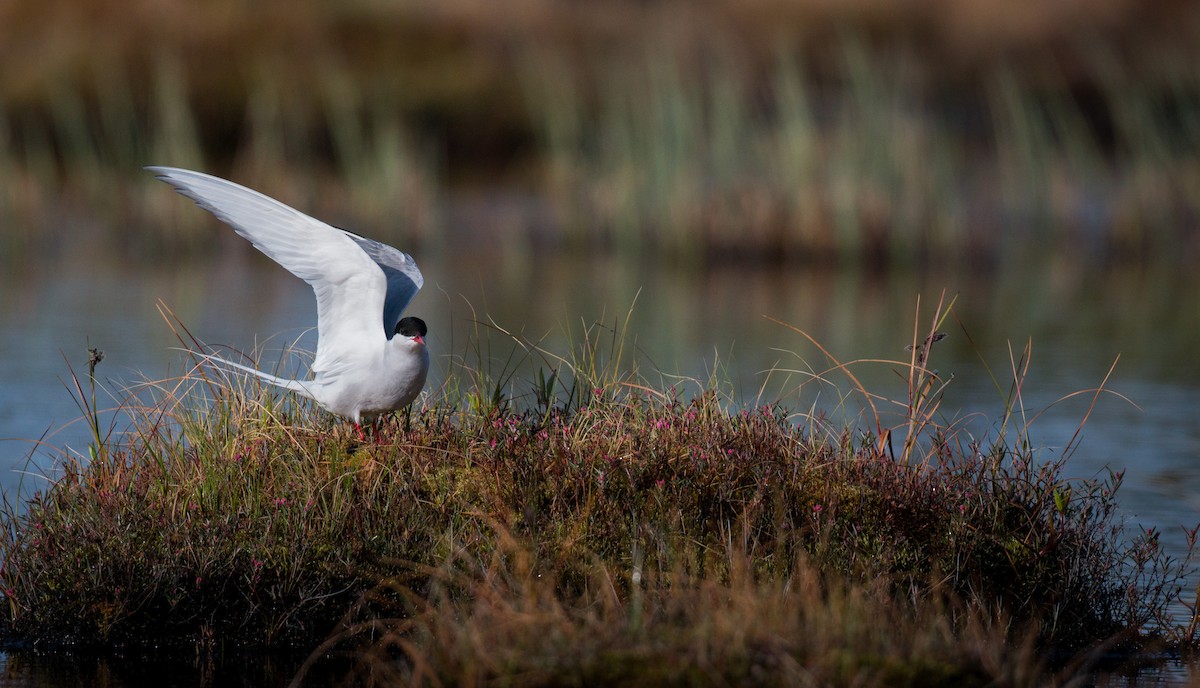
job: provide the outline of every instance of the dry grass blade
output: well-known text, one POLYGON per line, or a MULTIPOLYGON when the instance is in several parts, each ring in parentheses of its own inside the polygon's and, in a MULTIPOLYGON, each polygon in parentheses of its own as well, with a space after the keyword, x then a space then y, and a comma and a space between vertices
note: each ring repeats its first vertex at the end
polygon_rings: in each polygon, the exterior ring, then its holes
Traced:
MULTIPOLYGON (((811 335, 799 328, 770 316, 764 316, 768 320, 784 327, 802 336, 819 349, 824 356, 830 361, 833 366, 830 370, 835 370, 845 375, 851 382, 870 408, 877 436, 883 437, 885 432, 881 418, 873 399, 874 395, 870 393, 849 368, 849 364, 843 364, 817 340, 811 335)), ((818 374, 814 376, 819 379, 824 379, 824 374, 818 374)))
MULTIPOLYGON (((815 434, 782 404, 732 407, 711 381, 690 393, 653 384, 627 369, 621 334, 588 330, 578 349, 560 357, 600 394, 549 394, 557 376, 528 382, 543 393, 480 405, 483 380, 521 386, 508 360, 503 371, 456 369, 469 380, 416 408, 411 428, 387 424, 388 442, 360 446, 313 406, 250 384, 223 384, 193 368, 181 378, 146 382, 126 396, 135 432, 107 436, 94 461, 65 464, 61 480, 23 505, 7 504, 0 530, 0 577, 9 611, 3 632, 27 640, 212 647, 211 638, 260 647, 307 643, 351 658, 353 676, 442 685, 498 682, 607 684, 624 681, 753 683, 768 675, 782 684, 863 685, 1036 685, 1043 677, 1039 652, 1086 647, 1121 633, 1143 634, 1175 593, 1161 544, 1151 536, 1130 544, 1114 521, 1117 480, 1067 481, 1062 460, 1044 461, 1031 447, 964 441, 958 424, 937 424, 941 394, 928 352, 949 309, 939 305, 933 329, 915 335, 910 361, 840 361, 814 341, 831 365, 813 379, 843 376, 872 410, 875 436, 851 426, 815 434), (879 461, 887 432, 878 400, 851 368, 861 363, 908 366, 913 389, 893 402, 929 451, 921 461, 879 461)), ((1011 362, 1018 407, 1029 355, 1011 362)), ((170 319, 182 344, 200 346, 185 327, 170 319)), ((480 327, 512 343, 506 331, 480 327)), ((323 658, 304 664, 309 676, 323 658)))

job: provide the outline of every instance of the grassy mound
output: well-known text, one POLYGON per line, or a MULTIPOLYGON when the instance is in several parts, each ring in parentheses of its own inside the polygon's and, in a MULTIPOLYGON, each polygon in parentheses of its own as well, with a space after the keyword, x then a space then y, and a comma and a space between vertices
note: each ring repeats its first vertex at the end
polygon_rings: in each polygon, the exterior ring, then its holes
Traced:
POLYGON ((262 388, 221 384, 197 375, 157 385, 130 433, 96 438, 91 461, 69 464, 52 487, 2 514, 4 635, 12 639, 101 646, 135 644, 294 646, 354 647, 358 668, 408 681, 460 682, 522 677, 517 683, 699 681, 917 685, 1022 682, 1037 674, 1042 649, 1078 649, 1139 633, 1159 616, 1173 590, 1154 534, 1129 543, 1113 519, 1119 475, 1095 482, 1065 480, 1062 461, 1044 461, 1024 442, 979 444, 933 426, 935 378, 923 368, 933 336, 913 352, 908 439, 897 456, 889 431, 840 430, 774 403, 739 409, 703 385, 694 395, 652 388, 636 377, 592 373, 577 364, 570 385, 539 374, 533 399, 522 408, 477 376, 466 394, 442 394, 403 420, 386 422, 363 444, 348 427, 295 400, 279 401, 262 388))

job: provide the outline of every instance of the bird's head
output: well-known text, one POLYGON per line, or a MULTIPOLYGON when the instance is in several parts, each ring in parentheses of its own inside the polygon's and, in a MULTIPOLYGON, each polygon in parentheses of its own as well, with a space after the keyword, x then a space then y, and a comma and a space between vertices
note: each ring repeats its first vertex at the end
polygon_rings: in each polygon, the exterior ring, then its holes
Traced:
POLYGON ((409 316, 401 319, 397 324, 395 334, 400 335, 419 344, 424 345, 424 339, 428 330, 425 322, 420 318, 409 316))

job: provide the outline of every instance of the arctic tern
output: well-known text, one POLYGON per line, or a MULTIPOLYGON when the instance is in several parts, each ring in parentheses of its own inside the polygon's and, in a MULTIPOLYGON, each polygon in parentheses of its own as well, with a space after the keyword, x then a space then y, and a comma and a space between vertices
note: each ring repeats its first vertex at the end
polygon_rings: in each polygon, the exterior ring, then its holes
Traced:
POLYGON ((430 360, 426 345, 427 325, 418 317, 400 317, 423 284, 423 277, 412 257, 390 246, 326 224, 249 188, 208 174, 171 167, 152 166, 147 169, 229 225, 256 248, 314 288, 317 304, 318 343, 310 380, 285 379, 211 355, 205 359, 256 376, 269 383, 310 398, 330 412, 351 419, 363 438, 362 421, 409 406, 424 388, 430 360))

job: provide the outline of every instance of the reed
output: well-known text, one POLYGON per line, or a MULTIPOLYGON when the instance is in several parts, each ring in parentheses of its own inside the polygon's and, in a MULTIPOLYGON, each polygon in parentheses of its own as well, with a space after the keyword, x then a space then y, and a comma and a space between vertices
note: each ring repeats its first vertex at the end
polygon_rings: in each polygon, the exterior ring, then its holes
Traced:
MULTIPOLYGON (((947 94, 929 86, 908 52, 870 48, 852 33, 841 38, 833 87, 805 76, 813 71, 796 52, 780 51, 757 78, 746 75, 745 58, 736 48, 704 46, 704 60, 670 43, 647 48, 645 57, 601 64, 599 85, 589 92, 561 70, 541 68, 531 110, 546 113, 540 122, 551 165, 552 200, 565 231, 578 242, 635 250, 653 247, 672 253, 728 260, 731 256, 872 259, 888 263, 971 258, 1001 259, 1021 242, 1064 250, 1081 246, 1098 255, 1153 256, 1188 233, 1185 182, 1196 174, 1182 154, 1196 138, 1192 113, 1172 121, 1162 115, 1164 95, 1146 88, 1126 87, 1124 72, 1105 61, 1089 76, 1103 86, 1099 101, 1084 110, 1065 78, 1031 80, 1004 63, 980 75, 977 87, 943 101, 947 94), (1118 119, 1110 142, 1094 131, 1111 112, 1118 119), (957 123, 960 107, 978 112, 969 128, 957 123), (571 101, 540 110, 536 104, 553 99, 571 101), (1156 178, 1152 200, 1142 182, 1156 178)), ((1191 113, 1185 97, 1177 107, 1191 113)))
MULTIPOLYGON (((186 16, 128 18, 93 0, 97 20, 110 22, 113 40, 106 53, 72 71, 69 60, 45 58, 60 71, 45 81, 0 78, 0 232, 16 257, 81 217, 102 219, 124 241, 149 251, 203 248, 202 221, 159 198, 138 170, 150 162, 206 169, 380 229, 385 240, 438 242, 455 202, 444 187, 462 181, 536 199, 554 218, 508 244, 598 246, 628 252, 655 250, 689 261, 742 259, 872 261, 878 263, 1013 259, 1028 244, 1116 257, 1163 257, 1194 245, 1200 108, 1192 40, 1129 35, 1066 36, 1090 21, 1071 22, 1025 59, 1001 49, 955 61, 961 37, 939 34, 960 20, 967 35, 1007 15, 935 21, 920 8, 865 8, 863 17, 838 18, 836 7, 801 3, 818 20, 796 22, 793 8, 716 3, 705 9, 620 7, 597 22, 593 11, 534 2, 510 12, 458 5, 433 13, 419 1, 390 12, 364 5, 342 12, 329 3, 234 8, 180 9, 186 16), (176 32, 190 21, 209 28, 205 39, 176 32), (292 28, 268 41, 253 34, 273 24, 292 28), (409 50, 395 50, 395 35, 408 37, 409 50), (802 27, 836 27, 818 38, 802 27), (912 35, 940 36, 925 46, 912 35)), ((16 56, 4 64, 40 63, 16 56)))

